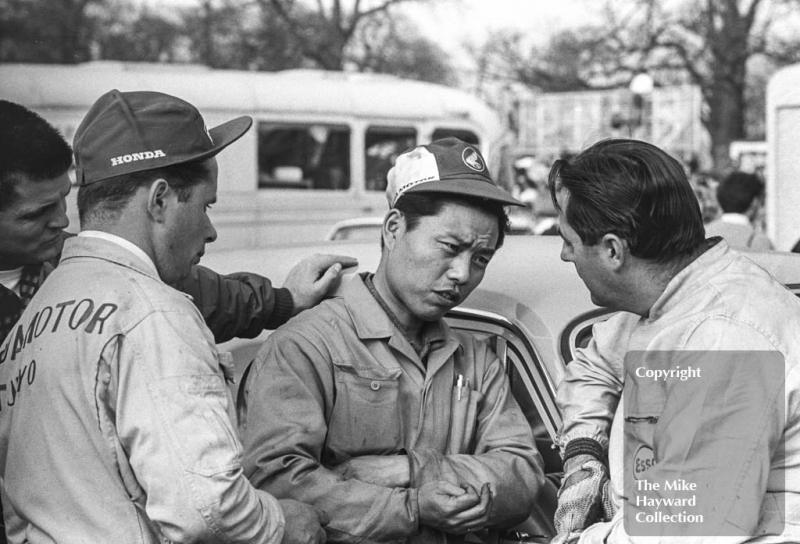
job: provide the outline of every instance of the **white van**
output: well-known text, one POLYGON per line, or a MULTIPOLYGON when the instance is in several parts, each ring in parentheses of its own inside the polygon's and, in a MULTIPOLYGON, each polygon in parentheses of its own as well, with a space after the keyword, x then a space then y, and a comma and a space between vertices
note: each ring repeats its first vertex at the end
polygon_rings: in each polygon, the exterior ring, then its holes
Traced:
MULTIPOLYGON (((453 88, 383 75, 297 70, 274 73, 215 70, 197 66, 106 62, 93 62, 80 65, 0 65, 0 98, 20 103, 36 111, 60 129, 70 142, 83 116, 98 97, 114 88, 122 91, 153 90, 178 96, 197 106, 211 127, 241 114, 254 117, 254 126, 242 139, 219 156, 220 173, 219 200, 210 213, 220 234, 215 249, 245 248, 323 239, 335 221, 357 217, 382 215, 387 207, 383 192, 388 170, 399 153, 413 145, 452 135, 478 145, 496 174, 507 136, 496 113, 472 95, 453 88)), ((70 213, 73 230, 77 230, 77 214, 73 207, 70 213)))
POLYGON ((767 89, 767 173, 766 202, 767 232, 778 250, 790 251, 800 239, 800 63, 783 69, 775 73, 769 82, 767 89))

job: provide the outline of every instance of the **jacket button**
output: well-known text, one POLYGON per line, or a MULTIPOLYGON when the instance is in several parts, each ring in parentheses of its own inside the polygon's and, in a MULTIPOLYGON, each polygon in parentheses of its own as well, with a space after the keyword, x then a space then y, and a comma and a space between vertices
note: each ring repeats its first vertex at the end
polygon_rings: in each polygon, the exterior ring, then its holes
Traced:
POLYGON ((370 385, 371 389, 374 391, 376 391, 380 389, 380 383, 377 381, 372 381, 370 385))

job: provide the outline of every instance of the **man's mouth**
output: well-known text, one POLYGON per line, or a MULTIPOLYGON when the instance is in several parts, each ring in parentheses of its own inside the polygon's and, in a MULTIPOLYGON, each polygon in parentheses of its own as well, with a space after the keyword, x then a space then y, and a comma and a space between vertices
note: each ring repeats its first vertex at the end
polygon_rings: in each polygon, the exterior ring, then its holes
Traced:
POLYGON ((434 291, 439 298, 445 300, 448 304, 457 305, 460 301, 460 295, 458 290, 438 290, 434 291))

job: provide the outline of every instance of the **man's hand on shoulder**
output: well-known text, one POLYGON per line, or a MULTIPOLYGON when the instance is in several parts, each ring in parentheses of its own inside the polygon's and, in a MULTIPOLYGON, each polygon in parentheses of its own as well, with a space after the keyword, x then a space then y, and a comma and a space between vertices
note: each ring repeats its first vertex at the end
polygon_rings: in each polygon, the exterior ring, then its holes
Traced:
POLYGON ((327 537, 323 527, 329 523, 329 517, 324 511, 316 507, 290 499, 283 499, 278 502, 284 514, 285 526, 282 544, 325 544, 327 537))
POLYGON ((293 315, 316 305, 328 291, 338 277, 342 269, 352 267, 358 264, 357 260, 353 258, 339 255, 313 255, 297 263, 291 270, 283 286, 290 291, 293 301, 293 315))
POLYGON ((421 524, 449 533, 460 534, 483 529, 488 520, 493 500, 493 495, 488 483, 484 484, 479 494, 472 486, 465 484, 462 488, 446 481, 435 481, 423 485, 418 491, 418 505, 421 524))
POLYGON ((369 455, 352 458, 330 470, 346 479, 355 479, 362 482, 387 487, 400 487, 404 488, 410 486, 410 465, 407 455, 369 455))

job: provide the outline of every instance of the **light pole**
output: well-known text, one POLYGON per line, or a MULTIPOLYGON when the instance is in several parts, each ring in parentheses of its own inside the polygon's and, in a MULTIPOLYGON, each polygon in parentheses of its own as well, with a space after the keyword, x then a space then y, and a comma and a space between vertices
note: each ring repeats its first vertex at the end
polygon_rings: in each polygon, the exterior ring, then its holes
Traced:
POLYGON ((633 77, 629 85, 629 89, 633 95, 633 104, 635 115, 631 120, 634 134, 641 131, 645 108, 647 104, 647 100, 651 94, 654 88, 654 83, 652 78, 647 72, 640 72, 633 77))

